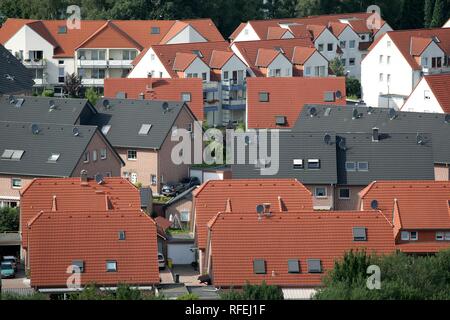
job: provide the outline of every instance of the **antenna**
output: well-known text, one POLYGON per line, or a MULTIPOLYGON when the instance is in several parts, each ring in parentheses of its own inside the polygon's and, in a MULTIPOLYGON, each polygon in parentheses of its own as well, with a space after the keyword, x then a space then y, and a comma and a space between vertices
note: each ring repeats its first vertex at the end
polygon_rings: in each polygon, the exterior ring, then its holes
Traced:
POLYGON ((110 101, 108 99, 104 99, 106 100, 103 100, 103 105, 105 109, 109 109, 110 107, 110 101))
POLYGON ((368 109, 368 113, 369 115, 373 113, 374 109, 373 107, 369 106, 368 109))
POLYGON ((341 139, 339 143, 339 148, 342 150, 346 151, 347 149, 345 140, 341 139))
POLYGON ((326 133, 324 137, 324 140, 325 144, 330 145, 331 143, 331 135, 327 133, 326 133))
POLYGON ((359 119, 360 117, 360 115, 357 109, 355 108, 354 107, 352 115, 352 119, 359 119))
POLYGON ((394 120, 397 116, 397 113, 395 109, 394 108, 390 108, 388 112, 390 120, 394 120))
POLYGON ((311 107, 309 110, 309 113, 311 117, 315 117, 317 114, 317 109, 315 107, 311 107))
POLYGON ((379 204, 377 200, 372 200, 371 203, 371 208, 374 210, 378 210, 379 204))
POLYGON ((35 135, 39 134, 40 130, 39 126, 36 124, 32 124, 31 126, 31 130, 34 135, 35 135))
POLYGON ((102 185, 100 184, 104 184, 103 175, 101 174, 97 174, 95 175, 95 179, 97 183, 97 184, 102 185))
POLYGON ((416 140, 417 140, 417 144, 422 145, 425 143, 424 138, 420 133, 417 133, 416 140))
POLYGON ((169 110, 169 104, 167 102, 163 102, 162 105, 162 109, 164 113, 168 112, 169 110))
POLYGON ((79 136, 80 134, 80 132, 78 128, 76 127, 74 127, 72 131, 73 135, 75 136, 79 136))

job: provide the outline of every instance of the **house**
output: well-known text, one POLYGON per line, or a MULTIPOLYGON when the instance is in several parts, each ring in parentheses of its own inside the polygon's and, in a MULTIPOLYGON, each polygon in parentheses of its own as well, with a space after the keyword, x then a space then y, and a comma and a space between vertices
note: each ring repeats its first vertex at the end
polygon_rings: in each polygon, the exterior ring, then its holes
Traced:
POLYGON ((290 77, 288 78, 247 78, 247 128, 252 129, 264 129, 268 128, 275 129, 289 129, 293 127, 305 104, 312 103, 323 103, 333 105, 345 104, 346 98, 345 78, 316 78, 290 77))
POLYGON ((311 193, 300 183, 294 179, 273 179, 263 180, 241 179, 233 179, 231 180, 211 180, 205 183, 194 192, 194 222, 196 243, 199 250, 199 263, 201 272, 207 271, 207 267, 210 263, 206 259, 205 252, 208 242, 208 222, 220 212, 227 212, 234 215, 243 212, 253 212, 258 204, 264 204, 267 208, 276 212, 295 211, 308 210, 312 210, 312 204, 311 193))
POLYGON ((444 28, 450 28, 450 18, 445 24, 443 27, 444 28))
POLYGON ((351 76, 359 79, 361 75, 360 62, 368 52, 367 50, 371 43, 388 31, 392 31, 392 28, 380 17, 370 13, 344 13, 342 14, 315 16, 300 18, 259 20, 253 20, 240 24, 230 37, 233 44, 249 41, 255 41, 289 39, 300 39, 312 41, 315 48, 330 61, 335 58, 341 59, 345 66, 347 74, 351 76))
POLYGON ((264 281, 268 284, 291 289, 316 289, 322 287, 324 275, 334 267, 334 263, 342 259, 345 253, 351 250, 364 251, 381 255, 395 252, 395 245, 392 225, 380 211, 349 212, 345 211, 331 212, 292 211, 280 212, 276 210, 259 213, 254 208, 251 210, 227 212, 223 211, 215 215, 208 223, 208 272, 214 286, 225 289, 242 287, 247 283, 259 285, 264 281))
POLYGON ((193 231, 194 228, 193 223, 193 193, 197 187, 195 186, 188 189, 166 202, 163 207, 165 215, 166 220, 170 221, 172 226, 173 225, 177 228, 185 230, 193 231))
POLYGON ((108 20, 82 20, 80 26, 67 24, 66 20, 7 19, 0 30, 0 42, 18 58, 25 66, 33 71, 37 91, 41 91, 45 88, 52 87, 56 95, 64 95, 63 83, 66 75, 75 73, 83 77, 82 81, 85 86, 97 88, 98 92, 103 93, 104 78, 126 77, 132 66, 131 62, 145 48, 154 44, 169 44, 214 41, 224 41, 211 19, 183 20, 150 20, 142 21, 108 20))
POLYGON ((361 64, 362 75, 361 79, 362 91, 362 97, 367 105, 374 107, 392 107, 397 109, 401 108, 411 93, 418 84, 424 75, 450 72, 448 57, 450 56, 450 29, 439 28, 437 29, 427 29, 407 30, 388 32, 372 44, 367 55, 361 64))
POLYGON ((104 177, 98 180, 89 178, 84 174, 78 177, 66 178, 35 178, 21 191, 20 230, 22 237, 23 259, 27 258, 28 239, 29 241, 27 224, 31 220, 40 212, 86 212, 90 211, 95 212, 110 210, 115 213, 118 210, 139 212, 140 208, 140 203, 139 192, 136 187, 127 180, 119 177, 104 177))
POLYGON ((18 95, 31 94, 34 83, 32 79, 32 73, 24 67, 5 47, 0 44, 0 74, 2 75, 0 78, 0 95, 13 94, 18 95))
POLYGON ((415 112, 420 112, 443 113, 450 114, 450 91, 447 89, 450 88, 450 73, 445 74, 425 75, 420 81, 406 101, 400 110, 402 111, 415 112))
MULTIPOLYGON (((427 143, 432 145, 432 156, 434 164, 434 179, 439 180, 449 180, 449 167, 450 157, 449 148, 450 120, 446 115, 440 114, 395 111, 394 109, 346 106, 332 107, 315 105, 304 108, 293 130, 306 133, 320 130, 326 132, 336 132, 336 134, 353 133, 362 133, 380 135, 382 141, 383 136, 392 137, 396 140, 395 135, 402 134, 406 139, 407 135, 416 142, 421 142, 420 146, 409 143, 405 145, 413 149, 403 150, 403 155, 399 155, 402 159, 395 162, 399 165, 399 171, 409 175, 409 178, 398 176, 399 180, 427 180, 432 177, 420 178, 420 174, 429 173, 425 162, 415 164, 420 166, 425 165, 421 168, 412 166, 408 172, 403 169, 416 161, 410 155, 415 154, 413 150, 420 151, 425 158, 428 151, 427 143), (311 110, 316 116, 311 117, 311 110), (413 172, 417 170, 421 172, 413 172)), ((386 157, 386 168, 392 166, 391 157, 386 157)), ((373 181, 381 179, 372 175, 373 181)), ((390 140, 385 138, 384 143, 390 140)), ((346 143, 351 143, 348 138, 346 143)), ((373 139, 368 138, 369 142, 373 139)))
POLYGON ((110 99, 118 98, 127 99, 138 99, 168 101, 184 101, 198 120, 202 121, 204 117, 203 102, 203 85, 201 80, 196 78, 171 79, 171 78, 158 79, 148 78, 126 78, 114 79, 110 78, 105 80, 104 87, 104 97, 110 99))
POLYGON ((186 104, 182 102, 171 102, 151 100, 113 99, 100 99, 96 105, 97 114, 91 119, 91 124, 98 126, 125 163, 121 171, 122 176, 129 179, 134 184, 140 184, 145 187, 151 187, 153 193, 158 195, 164 183, 171 182, 176 182, 188 176, 190 163, 175 164, 172 158, 172 149, 180 142, 171 140, 172 135, 178 127, 191 131, 191 146, 194 138, 193 132, 199 126, 194 115, 186 104))
POLYGON ((20 190, 25 187, 36 177, 78 177, 83 171, 90 177, 99 175, 108 176, 120 176, 121 167, 124 163, 105 137, 95 126, 75 125, 6 121, 0 121, 0 197, 2 206, 17 206, 20 200, 19 195, 20 190))
POLYGON ((64 211, 60 210, 48 211, 39 211, 27 224, 29 241, 28 248, 30 279, 30 284, 33 288, 47 292, 70 292, 72 288, 68 287, 68 282, 76 286, 76 280, 71 283, 68 274, 79 272, 79 286, 82 287, 92 283, 104 287, 115 288, 120 284, 127 284, 143 288, 148 288, 159 283, 156 237, 156 223, 142 211, 135 209, 114 210, 106 207, 99 211, 64 211))
POLYGON ((169 78, 173 79, 182 78, 201 78, 203 83, 204 118, 209 125, 221 125, 230 121, 244 121, 245 109, 245 91, 246 65, 229 48, 229 43, 225 41, 198 43, 172 45, 154 45, 147 48, 133 61, 134 67, 128 78, 169 78))
POLYGON ((370 210, 371 207, 381 211, 385 214, 394 226, 394 235, 397 249, 403 252, 411 254, 431 254, 450 247, 449 189, 450 185, 448 182, 418 181, 376 181, 372 183, 360 193, 360 210, 370 210))

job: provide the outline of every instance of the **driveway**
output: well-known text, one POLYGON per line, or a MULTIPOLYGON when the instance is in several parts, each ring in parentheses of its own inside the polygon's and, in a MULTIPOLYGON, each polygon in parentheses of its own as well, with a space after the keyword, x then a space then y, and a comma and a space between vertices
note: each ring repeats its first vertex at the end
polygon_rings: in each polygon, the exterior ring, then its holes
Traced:
POLYGON ((200 275, 199 271, 194 269, 191 265, 174 265, 172 271, 173 275, 178 274, 180 283, 183 283, 187 285, 200 285, 198 278, 200 275))
POLYGON ((23 289, 30 288, 30 286, 29 282, 26 277, 25 274, 24 270, 19 267, 19 269, 17 273, 15 278, 11 279, 2 279, 2 288, 5 289, 23 289))

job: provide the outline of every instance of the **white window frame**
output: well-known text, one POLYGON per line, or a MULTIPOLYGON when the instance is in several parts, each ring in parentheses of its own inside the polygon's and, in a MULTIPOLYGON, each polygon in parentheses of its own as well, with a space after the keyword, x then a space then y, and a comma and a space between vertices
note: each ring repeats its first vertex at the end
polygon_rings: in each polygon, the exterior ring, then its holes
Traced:
POLYGON ((409 241, 410 239, 410 233, 407 231, 401 231, 401 240, 404 241, 409 241))
POLYGON ((322 199, 328 198, 328 191, 326 187, 315 187, 314 192, 314 194, 315 198, 322 199), (317 191, 320 189, 324 189, 325 192, 323 196, 319 196, 317 193, 317 191))
POLYGON ((11 178, 11 185, 12 189, 21 189, 22 187, 22 179, 20 178, 11 178), (15 186, 14 183, 15 181, 19 181, 20 185, 21 186, 15 186))
POLYGON ((93 150, 92 153, 92 159, 94 162, 98 160, 98 157, 97 150, 93 150))
POLYGON ((102 160, 106 160, 107 158, 107 149, 105 148, 101 149, 100 150, 100 159, 102 160))
POLYGON ((342 200, 347 200, 351 199, 351 192, 350 188, 339 188, 339 199, 342 200), (347 197, 342 197, 341 194, 341 190, 348 190, 348 192, 349 196, 347 197))
POLYGON ((83 162, 85 163, 89 163, 90 159, 90 153, 91 152, 87 151, 83 154, 83 162))
POLYGON ((109 272, 117 272, 117 261, 115 260, 107 260, 106 263, 106 271, 109 272), (114 266, 114 268, 110 268, 110 266, 114 266))
POLYGON ((137 159, 137 150, 133 149, 129 149, 128 151, 127 149, 127 160, 134 161, 138 160, 137 159), (130 152, 134 153, 135 155, 135 157, 130 157, 130 152))
POLYGON ((417 231, 411 231, 410 234, 410 240, 413 241, 418 241, 419 239, 419 232, 417 231), (415 234, 415 237, 413 237, 413 234, 415 234))
POLYGON ((138 183, 138 177, 136 172, 132 172, 130 175, 130 182, 134 184, 138 183))

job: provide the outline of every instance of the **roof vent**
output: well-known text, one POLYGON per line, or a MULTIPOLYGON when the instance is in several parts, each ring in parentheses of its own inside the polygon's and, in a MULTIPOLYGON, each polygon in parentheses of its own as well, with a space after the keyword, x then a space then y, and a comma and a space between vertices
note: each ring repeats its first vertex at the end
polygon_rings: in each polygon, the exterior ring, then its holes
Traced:
POLYGON ((371 208, 374 210, 378 210, 379 206, 379 204, 377 200, 372 200, 371 203, 371 208))
POLYGON ((419 133, 417 133, 416 140, 418 145, 423 145, 425 144, 425 140, 423 136, 419 133))
POLYGON ((81 170, 80 174, 80 178, 81 184, 87 184, 88 180, 87 170, 81 170))
POLYGON ((353 120, 358 119, 362 116, 357 109, 358 108, 354 108, 352 114, 352 118, 353 120))
POLYGON ((375 142, 379 142, 380 139, 379 128, 375 127, 372 130, 372 141, 375 142))
POLYGON ((56 108, 55 101, 53 100, 49 100, 49 112, 53 112, 51 111, 56 110, 56 108))
POLYGON ((106 100, 103 100, 103 107, 106 109, 110 109, 111 105, 110 106, 110 101, 108 99, 104 99, 106 100))
POLYGON ((36 124, 32 124, 31 126, 31 130, 34 135, 38 135, 40 131, 40 129, 38 125, 36 124))
POLYGON ((101 185, 105 183, 104 182, 103 175, 101 174, 97 174, 95 175, 95 179, 97 183, 97 184, 101 185))
POLYGON ((72 131, 74 137, 75 136, 79 136, 80 134, 80 132, 78 128, 76 127, 74 127, 72 131))
POLYGON ((317 114, 317 109, 315 107, 311 107, 309 110, 309 113, 311 117, 315 117, 317 114))
POLYGON ((374 109, 373 107, 369 106, 368 109, 368 114, 371 115, 373 113, 374 109))
POLYGON ((341 150, 346 151, 347 149, 346 143, 344 139, 341 139, 339 143, 339 147, 341 150))
POLYGON ((332 138, 330 134, 326 133, 324 137, 324 140, 325 144, 330 145, 331 145, 331 138, 332 138))
POLYGON ((169 111, 169 104, 167 102, 163 102, 161 108, 162 106, 163 113, 165 113, 169 111))
POLYGON ((394 108, 390 108, 388 112, 390 120, 393 120, 397 118, 397 113, 395 109, 394 108))

